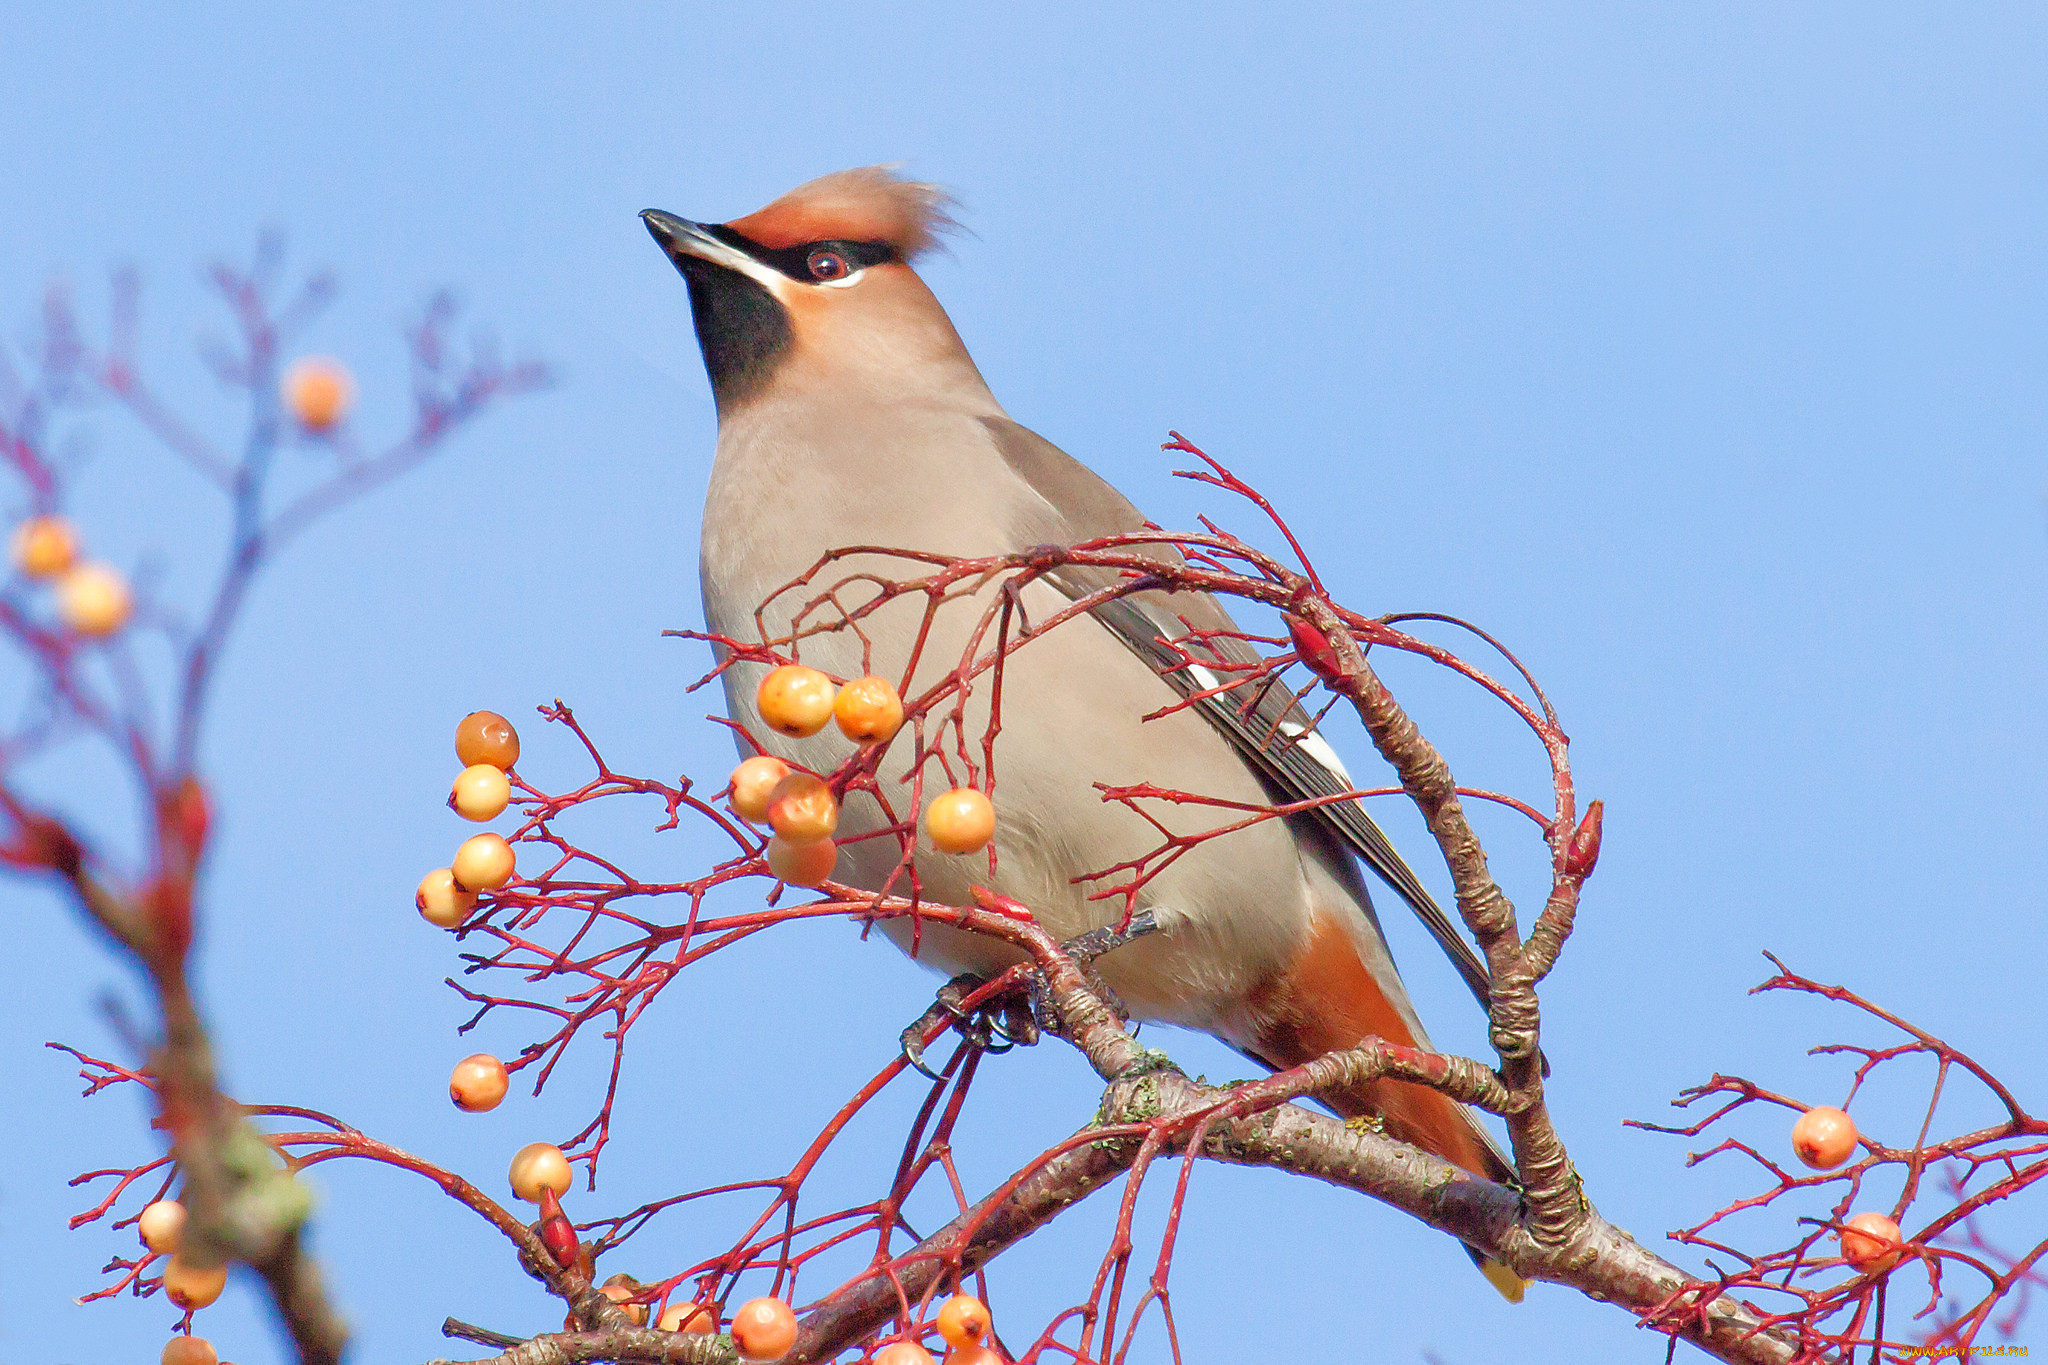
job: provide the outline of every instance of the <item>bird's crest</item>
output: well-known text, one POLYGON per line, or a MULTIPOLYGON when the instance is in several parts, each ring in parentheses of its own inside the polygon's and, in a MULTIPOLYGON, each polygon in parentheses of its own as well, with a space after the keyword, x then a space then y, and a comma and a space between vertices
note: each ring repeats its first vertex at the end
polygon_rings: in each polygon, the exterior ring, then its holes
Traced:
POLYGON ((937 244, 937 234, 959 226, 947 211, 954 201, 939 186, 904 179, 890 166, 871 166, 832 173, 800 185, 754 213, 726 225, 763 246, 782 249, 827 240, 886 241, 906 262, 937 244))

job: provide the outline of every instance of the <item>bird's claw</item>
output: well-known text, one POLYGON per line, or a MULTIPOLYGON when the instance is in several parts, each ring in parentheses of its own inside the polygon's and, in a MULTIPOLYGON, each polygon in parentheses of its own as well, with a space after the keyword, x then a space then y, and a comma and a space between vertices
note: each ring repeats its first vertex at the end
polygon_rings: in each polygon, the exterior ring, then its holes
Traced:
POLYGON ((992 1000, 973 1010, 966 1009, 964 1000, 987 983, 984 978, 970 973, 957 976, 940 988, 931 1006, 899 1036, 903 1059, 920 1074, 936 1081, 945 1079, 924 1061, 925 1033, 950 1023, 973 1048, 997 1054, 1020 1044, 1029 1045, 1037 1042, 1039 1030, 1023 1002, 1012 999, 992 1000))
POLYGON ((942 1082, 945 1078, 929 1066, 924 1059, 924 1046, 921 1034, 931 1011, 903 1031, 900 1041, 902 1059, 916 1072, 935 1082, 942 1082))
POLYGON ((1061 946, 1066 954, 1080 966, 1087 967, 1104 955, 1136 939, 1157 931, 1159 926, 1152 910, 1146 909, 1132 913, 1120 927, 1104 926, 1080 935, 1061 946))
MULTIPOLYGON (((1158 931, 1160 927, 1153 912, 1148 909, 1134 912, 1119 926, 1104 926, 1078 936, 1062 944, 1062 949, 1080 972, 1089 990, 1127 1024, 1131 1018, 1130 1011, 1093 965, 1102 957, 1134 940, 1158 931)), ((1033 1013, 1043 1031, 1057 1035, 1062 1033, 1057 1014, 1051 1007, 1050 994, 1042 975, 1034 972, 1031 979, 1030 996, 1033 1013)))
MULTIPOLYGON (((1020 1045, 1034 1045, 1042 1035, 1062 1033, 1042 971, 1028 969, 1022 998, 1012 995, 990 1000, 970 1011, 963 1002, 987 982, 972 972, 956 976, 939 989, 930 1007, 899 1035, 902 1059, 918 1073, 936 1082, 946 1078, 924 1061, 925 1034, 950 1023, 970 1046, 988 1053, 1002 1053, 1020 1045)), ((1094 969, 1093 963, 1104 955, 1159 928, 1152 911, 1144 910, 1131 915, 1123 925, 1092 930, 1064 943, 1061 948, 1082 973, 1092 991, 1125 1019, 1130 1013, 1094 969)))
POLYGON ((966 995, 983 984, 983 979, 972 974, 963 974, 953 978, 940 988, 930 1006, 900 1034, 901 1055, 914 1070, 935 1082, 945 1078, 924 1061, 924 1038, 927 1031, 964 1017, 961 1002, 966 995))

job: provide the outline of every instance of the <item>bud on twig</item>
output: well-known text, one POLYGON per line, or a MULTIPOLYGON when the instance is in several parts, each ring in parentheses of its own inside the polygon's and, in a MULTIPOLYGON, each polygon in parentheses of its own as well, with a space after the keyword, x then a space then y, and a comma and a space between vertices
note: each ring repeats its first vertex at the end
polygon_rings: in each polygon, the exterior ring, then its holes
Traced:
POLYGON ((0 846, 0 863, 23 869, 47 869, 71 876, 82 864, 83 856, 78 844, 68 828, 59 821, 43 815, 25 814, 18 817, 19 827, 15 837, 0 846))
POLYGON ((159 824, 166 842, 173 843, 183 851, 187 860, 196 863, 205 845, 211 822, 210 802, 204 786, 195 778, 187 777, 169 792, 159 798, 159 824))
POLYGON ((543 1185, 541 1189, 540 1208, 542 1216, 538 1226, 538 1234, 558 1265, 567 1268, 576 1266, 579 1256, 580 1246, 575 1230, 564 1214, 558 1198, 551 1186, 543 1185))
POLYGON ((157 877, 146 888, 141 900, 147 912, 155 949, 168 961, 181 961, 190 949, 193 936, 192 886, 189 880, 172 877, 157 877))
POLYGON ((1566 843, 1562 870, 1563 875, 1583 879, 1591 874, 1597 862, 1600 850, 1604 802, 1595 799, 1589 806, 1583 818, 1566 843))
POLYGON ((1318 629, 1299 617, 1289 616, 1288 623, 1290 638, 1300 659, 1321 676, 1332 679, 1342 671, 1335 651, 1327 637, 1318 629))

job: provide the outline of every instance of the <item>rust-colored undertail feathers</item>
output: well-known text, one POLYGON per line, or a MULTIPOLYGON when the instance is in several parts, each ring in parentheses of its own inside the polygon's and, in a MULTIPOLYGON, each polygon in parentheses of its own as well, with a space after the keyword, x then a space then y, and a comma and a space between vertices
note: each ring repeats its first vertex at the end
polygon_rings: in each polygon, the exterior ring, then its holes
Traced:
MULTIPOLYGON (((1290 969, 1256 996, 1252 1004, 1261 1024, 1257 1047, 1259 1059, 1278 1069, 1299 1065, 1329 1052, 1346 1049, 1373 1035, 1400 1046, 1423 1046, 1360 957, 1349 936, 1334 918, 1318 914, 1311 938, 1290 969)), ((1390 1136, 1434 1154, 1485 1180, 1514 1184, 1515 1170, 1464 1105, 1426 1086, 1387 1078, 1322 1096, 1326 1104, 1345 1118, 1373 1122, 1390 1136)), ((1471 1256, 1491 1284, 1510 1302, 1520 1302, 1526 1285, 1512 1270, 1475 1252, 1471 1256)))

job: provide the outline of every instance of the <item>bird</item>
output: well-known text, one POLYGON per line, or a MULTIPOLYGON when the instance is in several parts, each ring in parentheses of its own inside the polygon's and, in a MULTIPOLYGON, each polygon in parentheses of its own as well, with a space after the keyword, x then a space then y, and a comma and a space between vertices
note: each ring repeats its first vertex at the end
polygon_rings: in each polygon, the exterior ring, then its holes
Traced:
MULTIPOLYGON (((1287 1068, 1371 1038, 1434 1050, 1395 964, 1359 864, 1371 868, 1419 913, 1484 1005, 1486 970, 1362 807, 1343 763, 1285 687, 1267 688, 1250 707, 1223 694, 1171 709, 1219 683, 1218 665, 1257 659, 1218 600, 1203 593, 1150 591, 1118 597, 1030 638, 1006 658, 992 768, 998 819, 994 862, 920 848, 914 862, 921 897, 965 904, 977 884, 1019 901, 1063 941, 1117 925, 1128 907, 1093 876, 1157 847, 1160 833, 1129 806, 1105 801, 1097 784, 1142 784, 1255 806, 1316 796, 1329 802, 1315 813, 1266 820, 1192 846, 1138 888, 1136 905, 1156 927, 1098 960, 1100 976, 1134 1018, 1205 1031, 1269 1069, 1287 1068), (1208 656, 1185 644, 1193 631, 1211 631, 1208 656)), ((826 582, 861 574, 901 581, 920 567, 877 553, 856 554, 804 589, 789 588, 831 549, 883 546, 957 557, 1005 554, 1147 529, 1143 514, 1107 481, 1005 412, 916 264, 955 226, 949 194, 882 165, 824 174, 740 218, 709 224, 650 209, 640 217, 683 279, 718 418, 702 524, 699 571, 707 633, 733 641, 787 636, 826 582)), ((882 602, 853 629, 809 631, 797 643, 803 663, 843 678, 905 669, 922 641, 906 697, 957 666, 997 586, 952 598, 927 622, 921 593, 882 602)), ((1468 1108, 1422 1085, 1384 1079, 1322 1097, 1327 1106, 1491 1181, 1514 1184, 1514 1168, 1468 1108)), ((900 803, 849 790, 840 818, 837 881, 874 891, 902 887, 898 840, 868 836, 904 823, 900 803)), ((857 747, 833 728, 799 739, 762 724, 755 692, 769 665, 734 656, 722 672, 728 716, 764 752, 829 773, 857 747)), ((894 918, 881 929, 927 966, 988 978, 1021 959, 1015 949, 960 929, 894 918)), ((1013 605, 1038 622, 1117 579, 1105 571, 1062 565, 1024 585, 1013 605)), ((1216 827, 1213 808, 1165 806, 1148 813, 1179 835, 1216 827)), ((879 773, 882 788, 904 793, 916 746, 898 738, 879 773)), ((970 696, 958 757, 978 749, 991 687, 970 696)), ((1508 1267, 1466 1248, 1497 1290, 1519 1302, 1524 1284, 1508 1267)))

